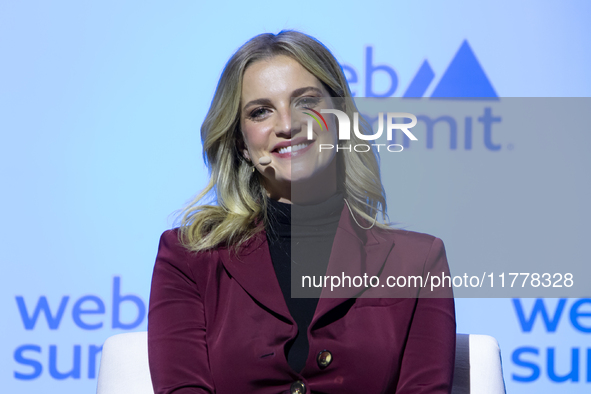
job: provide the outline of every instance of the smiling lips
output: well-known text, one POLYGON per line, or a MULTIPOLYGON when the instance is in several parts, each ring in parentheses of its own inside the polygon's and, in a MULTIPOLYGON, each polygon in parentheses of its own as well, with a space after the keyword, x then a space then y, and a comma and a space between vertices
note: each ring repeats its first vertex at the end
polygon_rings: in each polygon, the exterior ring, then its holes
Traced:
POLYGON ((306 140, 302 142, 295 145, 284 146, 274 150, 270 153, 279 158, 291 158, 302 154, 309 150, 315 141, 314 140, 310 141, 306 140))

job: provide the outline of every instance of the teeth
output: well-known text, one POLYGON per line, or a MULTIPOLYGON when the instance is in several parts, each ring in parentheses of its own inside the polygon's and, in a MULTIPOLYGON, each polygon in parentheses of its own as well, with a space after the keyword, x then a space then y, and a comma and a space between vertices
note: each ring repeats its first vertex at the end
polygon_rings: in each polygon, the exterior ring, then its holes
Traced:
POLYGON ((292 146, 283 147, 277 152, 281 154, 294 152, 302 149, 309 145, 311 143, 306 142, 304 143, 292 146))

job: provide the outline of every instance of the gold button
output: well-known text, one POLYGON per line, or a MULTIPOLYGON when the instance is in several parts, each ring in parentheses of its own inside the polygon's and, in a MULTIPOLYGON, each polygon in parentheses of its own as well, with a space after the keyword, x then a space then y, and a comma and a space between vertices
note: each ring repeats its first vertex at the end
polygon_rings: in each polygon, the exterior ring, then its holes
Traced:
POLYGON ((296 381, 294 382, 293 382, 290 388, 290 393, 293 394, 305 394, 307 391, 305 384, 301 381, 296 381))
POLYGON ((327 350, 323 350, 318 354, 317 358, 317 362, 320 368, 326 368, 332 361, 332 354, 327 350))

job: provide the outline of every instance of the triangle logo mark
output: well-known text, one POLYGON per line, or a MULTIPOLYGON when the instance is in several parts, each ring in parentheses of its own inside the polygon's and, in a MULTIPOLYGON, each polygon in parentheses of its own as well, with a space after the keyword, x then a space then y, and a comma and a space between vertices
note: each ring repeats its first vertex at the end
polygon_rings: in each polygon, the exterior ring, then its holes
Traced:
POLYGON ((473 52, 467 40, 465 39, 433 92, 430 98, 443 99, 449 98, 454 99, 469 99, 498 100, 498 96, 473 52))

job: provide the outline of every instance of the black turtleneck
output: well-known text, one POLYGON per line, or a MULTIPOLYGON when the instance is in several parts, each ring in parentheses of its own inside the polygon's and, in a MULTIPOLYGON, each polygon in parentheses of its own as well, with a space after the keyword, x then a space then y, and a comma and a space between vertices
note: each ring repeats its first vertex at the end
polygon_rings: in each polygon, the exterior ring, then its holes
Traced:
POLYGON ((342 193, 338 192, 327 200, 319 204, 302 206, 302 205, 281 203, 274 200, 269 200, 267 211, 270 222, 266 228, 271 257, 280 287, 291 315, 298 325, 298 333, 294 341, 288 343, 285 350, 288 363, 294 371, 299 372, 304 368, 309 351, 307 332, 316 308, 320 294, 321 288, 306 289, 305 295, 312 298, 292 298, 292 286, 301 286, 302 275, 318 276, 325 275, 332 246, 344 204, 344 197, 342 193))

